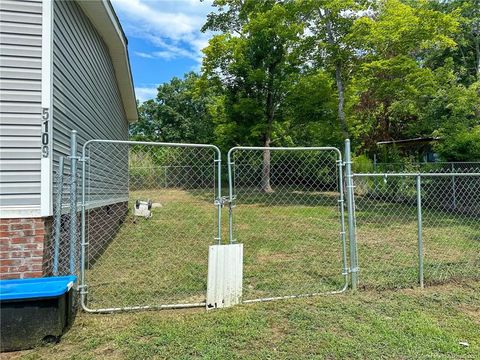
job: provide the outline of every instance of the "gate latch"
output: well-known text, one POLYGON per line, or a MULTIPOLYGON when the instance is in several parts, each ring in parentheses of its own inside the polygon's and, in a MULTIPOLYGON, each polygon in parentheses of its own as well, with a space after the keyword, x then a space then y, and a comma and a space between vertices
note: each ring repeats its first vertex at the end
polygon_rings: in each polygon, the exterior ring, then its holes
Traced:
POLYGON ((235 198, 234 196, 230 202, 230 196, 223 196, 220 198, 215 199, 214 204, 216 206, 225 207, 223 206, 227 205, 230 207, 234 207, 233 204, 234 200, 235 202, 235 198))

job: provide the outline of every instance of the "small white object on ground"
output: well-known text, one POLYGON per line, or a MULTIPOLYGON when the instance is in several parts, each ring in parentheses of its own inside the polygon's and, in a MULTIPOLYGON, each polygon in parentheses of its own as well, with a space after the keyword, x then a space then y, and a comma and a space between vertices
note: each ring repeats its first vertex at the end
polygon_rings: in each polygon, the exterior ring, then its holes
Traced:
POLYGON ((144 217, 147 219, 153 216, 151 211, 152 207, 152 203, 151 200, 146 201, 136 200, 135 204, 134 205, 134 216, 144 217))

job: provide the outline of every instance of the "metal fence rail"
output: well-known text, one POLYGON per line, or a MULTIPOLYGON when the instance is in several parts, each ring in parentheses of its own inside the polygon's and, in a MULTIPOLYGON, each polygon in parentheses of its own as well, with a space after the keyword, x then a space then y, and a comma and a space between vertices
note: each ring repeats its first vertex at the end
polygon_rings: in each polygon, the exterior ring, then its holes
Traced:
POLYGON ((336 148, 280 148, 238 147, 230 150, 228 154, 230 199, 234 206, 234 221, 230 222, 230 241, 244 243, 244 284, 243 297, 244 301, 260 301, 333 292, 340 292, 346 289, 347 283, 345 225, 344 218, 341 153, 336 148))
POLYGON ((212 244, 243 243, 243 302, 254 302, 344 292, 350 284, 352 289, 381 289, 423 286, 467 279, 480 279, 480 168, 474 163, 451 166, 444 164, 401 172, 354 172, 350 154, 350 142, 346 140, 345 163, 340 151, 332 147, 292 148, 234 147, 227 153, 228 178, 221 176, 221 152, 213 145, 180 144, 103 140, 91 140, 84 144, 81 158, 77 156, 76 133, 72 132, 71 156, 59 159, 54 178, 54 212, 49 240, 44 247, 44 275, 80 274, 81 307, 87 312, 109 312, 127 310, 204 306, 207 283, 208 247, 212 244), (222 196, 222 181, 228 184, 228 196, 222 196))
POLYGON ((86 143, 83 148, 82 205, 82 296, 84 309, 88 311, 109 311, 154 308, 169 308, 205 305, 208 245, 221 242, 220 221, 221 209, 215 200, 221 195, 220 169, 221 163, 219 149, 210 145, 178 144, 94 140, 86 143))
POLYGON ((355 189, 355 213, 360 269, 360 283, 361 287, 386 288, 420 286, 459 279, 480 277, 480 173, 416 173, 353 174, 355 189), (451 188, 453 177, 456 182, 455 188, 451 188))
POLYGON ((386 173, 409 173, 413 172, 420 173, 478 173, 480 170, 480 162, 421 162, 395 163, 373 162, 373 172, 381 174, 386 173))

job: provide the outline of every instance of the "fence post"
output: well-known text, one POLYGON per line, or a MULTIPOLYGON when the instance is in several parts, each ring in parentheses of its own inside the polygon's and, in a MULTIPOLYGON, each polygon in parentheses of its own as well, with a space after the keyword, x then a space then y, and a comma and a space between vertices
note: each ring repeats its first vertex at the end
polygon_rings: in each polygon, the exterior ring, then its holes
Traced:
POLYGON ((354 211, 353 188, 353 178, 351 166, 351 155, 350 140, 346 138, 345 143, 345 163, 346 181, 347 203, 348 224, 348 228, 350 249, 350 267, 352 286, 352 290, 356 290, 358 286, 358 271, 357 248, 355 226, 354 211))
MULTIPOLYGON (((452 175, 452 192, 453 208, 455 211, 456 207, 456 186, 455 175, 452 175)), ((452 173, 455 173, 455 167, 453 161, 451 165, 452 169, 452 173)))
POLYGON ((55 221, 54 219, 55 226, 54 233, 55 231, 54 244, 53 274, 54 276, 58 276, 59 272, 58 270, 59 264, 59 252, 60 242, 61 222, 62 210, 63 186, 64 158, 62 155, 59 159, 58 175, 57 180, 57 189, 55 211, 55 221))
POLYGON ((419 283, 421 288, 424 288, 424 279, 423 246, 422 221, 422 217, 421 184, 421 176, 419 173, 416 177, 416 182, 417 204, 417 213, 418 235, 418 255, 419 277, 419 283))
POLYGON ((233 179, 232 168, 234 164, 234 163, 231 158, 232 156, 232 150, 231 148, 228 152, 227 157, 228 174, 229 192, 229 243, 232 244, 234 243, 233 230, 233 208, 232 210, 233 202, 233 179))
POLYGON ((222 183, 221 172, 222 168, 221 155, 220 150, 216 155, 218 158, 214 160, 217 166, 217 197, 219 202, 217 206, 217 245, 221 245, 222 241, 222 192, 221 187, 222 183))
POLYGON ((75 267, 76 249, 77 227, 77 163, 78 159, 77 154, 77 134, 76 130, 71 130, 70 149, 71 170, 70 195, 70 254, 70 259, 69 257, 70 265, 70 274, 75 275, 76 271, 75 267))
POLYGON ((80 291, 80 303, 83 309, 86 310, 86 297, 87 293, 85 281, 86 259, 86 249, 87 245, 86 238, 86 166, 87 158, 85 145, 82 150, 82 154, 81 161, 82 165, 81 186, 81 232, 81 244, 80 267, 80 286, 78 287, 80 291))

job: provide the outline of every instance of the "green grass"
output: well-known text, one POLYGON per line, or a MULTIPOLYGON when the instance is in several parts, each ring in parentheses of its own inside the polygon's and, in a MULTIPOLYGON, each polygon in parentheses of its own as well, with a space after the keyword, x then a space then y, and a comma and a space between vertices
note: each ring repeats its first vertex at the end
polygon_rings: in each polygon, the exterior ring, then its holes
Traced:
MULTIPOLYGON (((357 231, 357 237, 362 287, 389 288, 409 287, 418 285, 417 212, 415 204, 411 206, 399 203, 391 203, 367 198, 357 197, 357 209, 356 213, 357 231)), ((467 278, 480 278, 480 225, 478 218, 443 212, 435 209, 422 208, 423 228, 424 273, 426 285, 430 285, 467 278)))
MULTIPOLYGON (((417 286, 416 210, 409 206, 358 198, 357 216, 361 291, 264 303, 246 304, 227 309, 207 312, 203 309, 93 315, 80 313, 74 325, 59 344, 8 355, 25 359, 69 358, 74 359, 278 359, 306 358, 336 359, 478 359, 480 351, 480 282, 471 279, 479 277, 480 235, 477 221, 430 210, 424 211, 425 273, 428 287, 422 291, 417 286)), ((202 191, 164 190, 148 191, 131 192, 131 206, 136 199, 149 199, 162 204, 151 219, 134 219, 130 213, 102 255, 87 271, 88 305, 93 308, 197 302, 205 298, 208 247, 215 236, 215 209, 212 196, 202 191)), ((342 285, 342 260, 336 195, 331 193, 278 192, 266 194, 249 190, 239 194, 235 211, 236 234, 238 241, 244 244, 244 299, 338 290, 342 285)), ((224 226, 228 217, 224 211, 224 226)))
POLYGON ((186 311, 157 311, 108 315, 94 315, 80 314, 71 330, 65 335, 60 343, 17 354, 10 354, 11 358, 36 359, 272 359, 477 359, 480 352, 480 283, 470 281, 454 285, 433 286, 422 290, 372 291, 271 302, 241 305, 233 308, 208 312, 202 309, 186 311), (466 347, 459 342, 467 342, 470 346, 466 347))
MULTIPOLYGON (((97 308, 203 302, 205 298, 207 271, 208 246, 213 243, 215 206, 204 197, 205 193, 193 194, 179 190, 157 191, 145 191, 130 192, 129 212, 121 228, 96 262, 87 270, 86 279, 88 286, 88 303, 90 307, 97 308), (131 210, 136 199, 144 200, 149 199, 156 203, 161 203, 161 207, 153 209, 154 216, 149 219, 133 217, 131 210)), ((96 239, 89 239, 93 247, 96 239)))
MULTIPOLYGON (((208 246, 213 243, 215 234, 215 210, 212 193, 197 190, 159 189, 130 192, 130 212, 113 240, 101 251, 102 255, 87 271, 88 305, 92 308, 102 308, 203 302, 205 298, 208 246), (152 219, 133 218, 131 208, 136 199, 149 199, 163 206, 155 208, 152 219)), ((234 209, 237 241, 244 244, 244 299, 328 292, 342 289, 344 282, 342 271, 342 247, 336 194, 327 192, 277 191, 268 195, 252 189, 239 189, 236 209, 234 209)), ((357 229, 361 287, 378 289, 413 287, 418 285, 417 224, 415 207, 358 197, 357 202, 357 229)), ((425 278, 427 285, 480 276, 480 226, 473 218, 456 216, 424 209, 425 278)), ((227 212, 223 210, 224 231, 223 236, 227 237, 227 212)), ((89 239, 93 247, 95 239, 89 239)))

